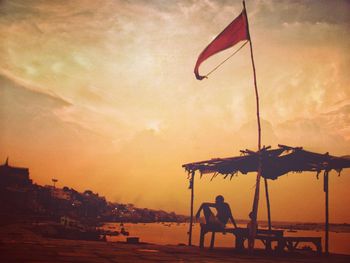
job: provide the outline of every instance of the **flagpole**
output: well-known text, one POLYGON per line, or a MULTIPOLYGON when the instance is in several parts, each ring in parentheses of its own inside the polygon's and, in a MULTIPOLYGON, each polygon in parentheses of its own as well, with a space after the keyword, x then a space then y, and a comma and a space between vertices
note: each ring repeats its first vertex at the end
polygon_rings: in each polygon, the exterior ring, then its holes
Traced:
POLYGON ((189 237, 188 242, 188 246, 192 246, 192 236, 193 218, 193 213, 194 195, 194 182, 195 172, 193 171, 191 172, 190 183, 191 196, 190 207, 190 220, 189 233, 188 231, 189 237))
MULTIPOLYGON (((258 168, 256 180, 256 184, 252 212, 253 212, 252 221, 253 225, 256 225, 258 209, 259 198, 260 190, 260 180, 262 172, 262 166, 261 145, 261 129, 259 100, 259 96, 257 84, 256 73, 254 58, 252 43, 249 30, 249 24, 247 15, 246 10, 245 1, 243 0, 243 6, 247 23, 247 30, 250 47, 250 50, 252 66, 254 79, 254 83, 256 102, 256 114, 257 118, 258 136, 258 168)), ((270 210, 269 201, 267 197, 268 205, 267 204, 268 209, 269 229, 271 228, 270 215, 270 210)), ((265 189, 267 192, 267 182, 265 178, 265 189)))

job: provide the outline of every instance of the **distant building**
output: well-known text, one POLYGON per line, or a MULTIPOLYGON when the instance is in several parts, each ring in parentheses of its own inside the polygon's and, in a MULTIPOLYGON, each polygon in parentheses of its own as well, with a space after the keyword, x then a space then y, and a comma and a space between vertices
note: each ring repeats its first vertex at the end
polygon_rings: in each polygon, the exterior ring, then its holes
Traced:
POLYGON ((8 162, 8 158, 7 158, 4 164, 0 166, 0 186, 24 186, 32 184, 32 180, 29 177, 29 169, 27 168, 14 167, 9 165, 8 162))
POLYGON ((63 189, 50 187, 53 198, 54 197, 58 199, 65 200, 70 200, 71 198, 71 197, 70 193, 63 190, 63 189))

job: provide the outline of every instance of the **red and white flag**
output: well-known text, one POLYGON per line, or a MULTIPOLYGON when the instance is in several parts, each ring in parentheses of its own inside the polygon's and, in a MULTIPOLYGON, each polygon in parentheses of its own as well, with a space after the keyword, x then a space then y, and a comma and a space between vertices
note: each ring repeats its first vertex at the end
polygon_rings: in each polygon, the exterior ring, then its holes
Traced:
POLYGON ((197 60, 194 70, 195 75, 198 80, 201 80, 207 76, 201 76, 198 71, 201 63, 211 56, 219 52, 227 49, 233 46, 239 42, 244 40, 248 40, 250 39, 249 35, 247 19, 245 9, 243 9, 242 13, 229 24, 210 44, 202 51, 197 60))

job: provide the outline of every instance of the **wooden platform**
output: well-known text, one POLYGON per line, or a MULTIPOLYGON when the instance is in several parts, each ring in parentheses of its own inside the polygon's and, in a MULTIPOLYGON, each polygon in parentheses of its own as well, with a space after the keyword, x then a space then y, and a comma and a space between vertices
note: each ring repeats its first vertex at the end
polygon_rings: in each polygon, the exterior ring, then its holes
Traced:
POLYGON ((297 248, 298 244, 302 242, 305 243, 311 243, 315 245, 317 253, 321 254, 322 252, 322 242, 321 237, 283 237, 283 241, 282 245, 284 249, 286 246, 289 251, 293 251, 297 248))
MULTIPOLYGON (((283 230, 274 230, 258 229, 256 239, 262 241, 267 251, 272 251, 272 244, 276 242, 275 250, 279 252, 283 252, 286 248, 289 251, 295 251, 299 243, 310 243, 314 244, 318 253, 322 253, 322 248, 321 237, 286 237, 283 230)), ((201 224, 200 235, 200 240, 199 247, 204 249, 204 244, 205 236, 208 232, 212 232, 210 247, 212 249, 214 248, 215 238, 215 233, 221 233, 225 234, 227 233, 235 235, 235 250, 244 250, 244 242, 248 237, 249 233, 247 228, 214 228, 205 224, 201 224)))

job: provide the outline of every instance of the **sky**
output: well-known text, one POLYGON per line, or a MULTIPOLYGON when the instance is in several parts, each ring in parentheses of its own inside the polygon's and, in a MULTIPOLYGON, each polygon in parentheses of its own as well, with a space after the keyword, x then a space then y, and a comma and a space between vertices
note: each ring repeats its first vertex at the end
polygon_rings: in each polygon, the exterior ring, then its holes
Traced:
MULTIPOLYGON (((43 185, 52 184, 51 179, 58 178, 57 187, 69 186, 81 191, 89 189, 115 202, 133 203, 137 206, 189 214, 189 193, 187 176, 181 164, 219 157, 237 156, 241 149, 257 150, 257 135, 254 88, 249 46, 247 45, 206 80, 199 81, 194 78, 193 69, 198 55, 214 37, 224 29, 242 10, 242 1, 192 1, 50 0, 1 0, 0 5, 0 162, 8 157, 11 165, 29 168, 32 181, 43 185)), ((299 1, 247 0, 246 4, 257 72, 262 122, 262 144, 275 147, 279 144, 304 147, 304 149, 341 156, 350 154, 350 31, 350 1, 299 1)), ((269 182, 272 216, 273 220, 320 222, 324 220, 324 203, 323 182, 312 173, 291 174, 269 182)), ((230 204, 235 217, 247 219, 253 200, 255 174, 235 176, 231 181, 218 177, 211 182, 209 175, 195 181, 195 208, 205 201, 211 201, 221 193, 230 204)), ((350 222, 349 201, 350 169, 343 171, 340 177, 333 171, 330 177, 330 221, 338 223, 350 222)), ((205 74, 234 51, 235 47, 210 58, 201 65, 200 72, 205 74)), ((266 206, 262 191, 259 213, 259 219, 266 219, 266 206)))

